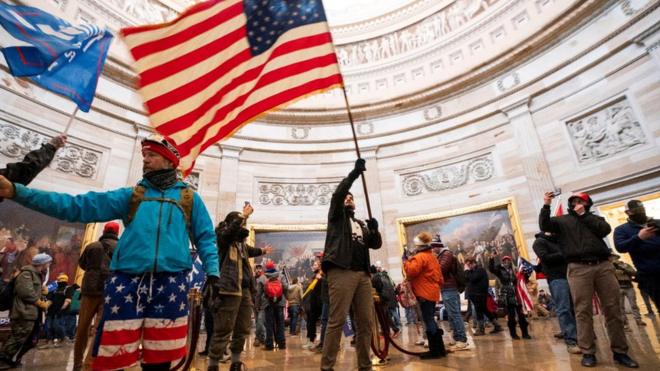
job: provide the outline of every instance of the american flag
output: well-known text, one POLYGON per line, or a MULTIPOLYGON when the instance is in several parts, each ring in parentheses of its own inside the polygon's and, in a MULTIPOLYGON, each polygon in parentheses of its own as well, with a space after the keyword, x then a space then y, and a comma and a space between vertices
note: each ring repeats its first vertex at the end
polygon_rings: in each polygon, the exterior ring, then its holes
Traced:
POLYGON ((519 256, 518 266, 518 270, 516 273, 516 294, 518 302, 522 305, 523 313, 527 314, 532 311, 534 306, 532 298, 527 289, 526 283, 529 276, 533 273, 534 269, 532 264, 525 259, 519 256))
POLYGON ((316 92, 340 85, 342 80, 321 0, 211 0, 196 5, 183 12, 180 17, 168 23, 122 29, 122 35, 136 62, 135 67, 140 77, 140 91, 150 116, 151 125, 160 133, 174 140, 182 156, 181 166, 185 174, 192 169, 196 157, 209 146, 230 136, 244 125, 269 111, 316 92))

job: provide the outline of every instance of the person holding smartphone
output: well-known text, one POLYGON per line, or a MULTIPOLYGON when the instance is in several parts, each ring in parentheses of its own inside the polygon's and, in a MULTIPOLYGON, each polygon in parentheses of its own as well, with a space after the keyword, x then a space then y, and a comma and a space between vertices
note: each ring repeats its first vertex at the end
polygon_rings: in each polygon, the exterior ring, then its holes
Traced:
POLYGON ((629 253, 634 265, 637 270, 637 279, 640 290, 648 294, 657 306, 660 305, 660 232, 658 228, 658 220, 650 218, 646 215, 646 210, 642 202, 638 200, 629 200, 625 206, 625 212, 628 216, 627 222, 617 227, 614 231, 614 241, 616 250, 622 253, 629 253))

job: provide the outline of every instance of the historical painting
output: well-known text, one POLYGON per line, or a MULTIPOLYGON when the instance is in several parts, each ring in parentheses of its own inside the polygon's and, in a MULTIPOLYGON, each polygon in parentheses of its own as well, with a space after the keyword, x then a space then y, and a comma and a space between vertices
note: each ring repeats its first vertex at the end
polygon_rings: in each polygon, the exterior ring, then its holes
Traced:
POLYGON ((461 262, 473 255, 485 268, 487 265, 487 254, 495 252, 501 256, 511 256, 515 263, 519 256, 528 259, 527 251, 523 241, 513 199, 504 200, 462 209, 426 215, 398 219, 399 232, 402 245, 411 247, 415 236, 424 230, 434 235, 440 235, 444 245, 454 252, 461 262))
POLYGON ((14 271, 25 265, 30 264, 32 257, 38 253, 43 252, 49 254, 53 259, 50 269, 49 281, 54 281, 60 273, 68 274, 70 284, 74 282, 78 260, 85 233, 86 225, 81 223, 71 223, 53 218, 24 207, 9 200, 4 200, 0 207, 0 261, 3 281, 9 281, 14 271))
POLYGON ((251 239, 256 247, 262 247, 270 245, 274 248, 271 254, 255 258, 255 264, 262 264, 271 259, 281 271, 282 270, 289 280, 296 278, 302 282, 305 278, 310 276, 313 262, 323 252, 326 234, 325 225, 299 225, 295 226, 259 225, 254 225, 250 227, 252 232, 251 239))

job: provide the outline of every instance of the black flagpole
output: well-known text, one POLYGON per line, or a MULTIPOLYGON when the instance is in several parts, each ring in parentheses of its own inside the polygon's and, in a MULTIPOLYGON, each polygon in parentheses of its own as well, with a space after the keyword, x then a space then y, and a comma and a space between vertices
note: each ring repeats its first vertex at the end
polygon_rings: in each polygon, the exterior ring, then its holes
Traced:
MULTIPOLYGON (((356 152, 358 158, 361 158, 361 155, 357 139, 355 127, 353 118, 348 99, 347 94, 345 87, 342 82, 341 86, 346 106, 354 143, 356 152)), ((363 172, 361 176, 366 202, 369 219, 372 219, 372 214, 366 180, 363 172)))

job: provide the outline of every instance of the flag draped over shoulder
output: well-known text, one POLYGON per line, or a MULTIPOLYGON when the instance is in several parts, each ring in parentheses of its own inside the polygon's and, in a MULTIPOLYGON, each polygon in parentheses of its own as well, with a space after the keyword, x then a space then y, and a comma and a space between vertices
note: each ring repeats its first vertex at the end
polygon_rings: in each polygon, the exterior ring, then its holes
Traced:
POLYGON ((134 66, 140 77, 140 92, 150 116, 151 125, 160 133, 174 140, 182 156, 181 167, 186 174, 192 169, 196 157, 209 146, 231 135, 245 124, 266 112, 287 104, 312 93, 339 85, 342 80, 321 0, 210 0, 191 7, 173 21, 163 24, 122 29, 122 35, 136 62, 134 66))
POLYGON ((83 112, 89 111, 113 35, 107 31, 91 25, 74 26, 65 21, 37 8, 4 4, 0 4, 0 47, 12 74, 21 77, 29 77, 32 81, 46 89, 66 96, 73 100, 83 112))

